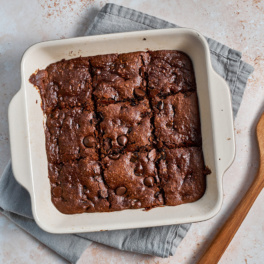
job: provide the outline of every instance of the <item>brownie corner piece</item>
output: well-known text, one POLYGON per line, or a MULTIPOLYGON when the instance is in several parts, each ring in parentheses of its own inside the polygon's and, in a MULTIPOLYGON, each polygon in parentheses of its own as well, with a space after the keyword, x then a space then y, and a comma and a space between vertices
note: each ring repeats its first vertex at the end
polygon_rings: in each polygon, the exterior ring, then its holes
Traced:
POLYGON ((185 92, 192 91, 196 90, 195 74, 194 73, 192 62, 188 55, 184 53, 179 51, 169 50, 162 50, 158 51, 149 51, 150 57, 150 62, 148 66, 148 88, 151 96, 153 97, 157 95, 160 96, 165 96, 170 94, 174 94, 178 92, 185 92))
POLYGON ((130 100, 143 100, 146 96, 146 82, 145 78, 146 66, 148 62, 148 54, 144 52, 135 52, 131 53, 102 55, 91 57, 90 58, 93 76, 93 84, 94 90, 93 94, 97 102, 101 104, 119 102, 130 100))
POLYGON ((49 164, 49 175, 51 186, 51 193, 52 201, 59 211, 65 214, 73 214, 87 212, 105 212, 109 211, 108 192, 107 188, 104 183, 102 178, 100 164, 96 161, 92 161, 89 157, 81 160, 59 164, 49 164))
POLYGON ((180 93, 166 97, 164 100, 158 97, 152 99, 152 103, 154 111, 154 122, 155 134, 158 142, 158 146, 161 147, 165 146, 171 148, 187 146, 200 146, 202 141, 201 138, 201 133, 199 111, 198 100, 196 92, 190 92, 186 94, 180 93))
POLYGON ((178 205, 184 203, 194 202, 202 197, 205 191, 206 187, 206 175, 209 171, 205 168, 202 149, 199 147, 192 147, 188 148, 164 149, 164 152, 162 153, 162 157, 159 161, 159 175, 161 182, 161 187, 164 193, 165 205, 178 205))
POLYGON ((93 108, 92 93, 92 78, 91 78, 89 62, 87 58, 78 58, 67 60, 62 60, 58 62, 51 64, 44 70, 40 70, 36 73, 31 75, 29 81, 38 88, 42 99, 42 104, 43 110, 46 114, 49 113, 56 108, 80 107, 84 107, 90 110, 94 109, 93 108))
POLYGON ((100 127, 100 131, 101 153, 106 154, 113 153, 111 152, 130 151, 146 150, 151 149, 153 143, 153 139, 151 119, 152 115, 148 100, 144 99, 144 100, 137 102, 122 102, 113 104, 105 105, 98 105, 97 110, 100 114, 101 118, 100 127))
POLYGON ((148 152, 127 152, 114 157, 110 155, 102 159, 102 165, 104 169, 104 179, 109 189, 109 194, 110 210, 112 211, 128 209, 145 208, 152 208, 158 206, 163 205, 163 198, 159 186, 160 183, 155 165, 156 157, 156 150, 154 149, 148 152))

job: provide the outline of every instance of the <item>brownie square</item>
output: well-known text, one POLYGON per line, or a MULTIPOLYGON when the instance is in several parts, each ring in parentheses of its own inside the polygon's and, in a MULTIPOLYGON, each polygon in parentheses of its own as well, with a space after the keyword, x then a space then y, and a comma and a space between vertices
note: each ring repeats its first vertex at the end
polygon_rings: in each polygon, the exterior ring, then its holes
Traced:
POLYGON ((196 88, 195 76, 194 73, 191 60, 185 53, 177 51, 168 51, 162 50, 160 51, 149 51, 150 56, 151 60, 148 66, 148 87, 151 97, 157 96, 164 96, 177 93, 177 92, 182 91, 180 92, 194 91, 196 88))
POLYGON ((88 109, 93 109, 92 94, 92 79, 90 74, 90 70, 89 61, 84 58, 76 58, 78 59, 67 60, 63 60, 59 62, 50 65, 44 70, 40 70, 34 75, 30 76, 30 82, 39 88, 42 99, 42 106, 45 113, 49 113, 57 107, 63 108, 68 107, 82 106, 88 109))
POLYGON ((128 152, 112 159, 108 156, 102 159, 102 163, 104 171, 104 180, 109 189, 108 190, 109 194, 110 210, 114 211, 132 208, 148 208, 164 204, 163 203, 163 199, 160 193, 159 183, 159 179, 157 174, 157 170, 155 166, 156 156, 156 150, 154 149, 149 152, 128 152))
POLYGON ((66 162, 80 158, 89 157, 93 160, 98 160, 98 153, 99 143, 97 137, 96 125, 97 121, 95 114, 93 111, 84 110, 83 108, 75 107, 76 108, 64 109, 57 109, 47 115, 47 123, 46 121, 47 128, 45 132, 46 134, 46 146, 48 161, 54 163, 66 162))
POLYGON ((154 122, 155 134, 157 138, 159 149, 163 146, 170 148, 180 147, 185 146, 199 146, 201 143, 201 138, 200 123, 198 101, 196 92, 192 92, 184 94, 180 93, 173 95, 169 96, 165 99, 161 99, 157 97, 152 100, 152 103, 154 111, 154 122))
POLYGON ((205 191, 206 186, 206 182, 205 175, 209 173, 205 169, 202 151, 201 147, 192 147, 188 148, 166 149, 162 154, 162 158, 159 162, 159 175, 161 183, 161 187, 164 192, 165 205, 178 205, 183 203, 192 202, 196 201, 202 197, 205 191))
POLYGON ((144 99, 146 96, 146 82, 143 78, 145 73, 145 65, 147 65, 149 58, 148 54, 143 52, 135 52, 133 53, 122 54, 118 55, 116 54, 93 56, 95 57, 90 57, 90 62, 92 67, 94 94, 96 100, 100 103, 110 103, 123 101, 127 100, 144 99))
POLYGON ((152 126, 150 121, 151 117, 151 109, 148 100, 144 99, 145 100, 134 103, 126 102, 122 102, 114 104, 104 105, 100 105, 96 108, 101 118, 100 127, 100 131, 101 153, 106 154, 114 154, 124 150, 129 151, 143 150, 147 150, 151 148, 153 139, 152 130, 152 126))
POLYGON ((101 211, 109 211, 109 203, 107 199, 108 195, 107 189, 103 181, 101 174, 101 169, 99 163, 96 161, 92 161, 89 157, 78 161, 74 161, 70 163, 58 164, 56 165, 49 163, 49 175, 51 186, 52 201, 58 210, 63 213, 68 214, 101 211))

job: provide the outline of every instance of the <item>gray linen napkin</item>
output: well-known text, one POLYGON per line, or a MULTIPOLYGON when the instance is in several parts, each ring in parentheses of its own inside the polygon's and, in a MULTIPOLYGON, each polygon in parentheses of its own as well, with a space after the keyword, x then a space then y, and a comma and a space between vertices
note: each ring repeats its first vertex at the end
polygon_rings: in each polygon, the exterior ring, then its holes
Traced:
MULTIPOLYGON (((30 198, 28 192, 16 182, 12 173, 11 163, 9 162, 0 180, 0 212, 16 224, 63 257, 73 263, 77 262, 83 251, 94 241, 123 250, 163 257, 174 255, 176 249, 190 228, 191 224, 187 224, 137 229, 100 232, 66 235, 56 235, 44 232, 36 224, 33 218, 31 210, 30 198)), ((147 15, 137 11, 113 4, 106 4, 101 10, 87 30, 86 35, 94 35, 111 33, 154 29, 179 27, 177 26, 152 16, 147 15)), ((233 110, 235 117, 239 108, 249 75, 253 72, 253 67, 241 60, 241 53, 217 42, 214 40, 207 38, 210 47, 211 55, 211 59, 214 69, 226 80, 229 85, 232 96, 233 110)))

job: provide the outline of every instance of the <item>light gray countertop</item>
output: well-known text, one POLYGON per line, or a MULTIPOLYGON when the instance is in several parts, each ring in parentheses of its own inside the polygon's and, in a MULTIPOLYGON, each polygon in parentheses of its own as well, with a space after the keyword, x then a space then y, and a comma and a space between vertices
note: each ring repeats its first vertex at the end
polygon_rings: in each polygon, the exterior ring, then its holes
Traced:
MULTIPOLYGON (((179 25, 199 30, 205 35, 215 39, 243 53, 243 59, 255 67, 255 73, 250 77, 238 115, 235 122, 237 151, 234 163, 224 176, 224 202, 220 213, 212 219, 205 222, 194 224, 174 256, 167 259, 163 259, 120 251, 93 243, 84 253, 78 263, 194 263, 209 244, 220 227, 246 191, 254 177, 258 167, 258 152, 255 134, 255 127, 258 119, 264 108, 264 80, 263 76, 264 68, 264 1, 259 0, 247 1, 234 1, 191 0, 179 1, 169 0, 157 1, 137 0, 133 1, 119 0, 116 3, 162 18, 179 25)), ((0 0, 0 130, 0 173, 2 173, 6 164, 10 158, 10 153, 7 115, 9 102, 20 87, 20 61, 24 51, 31 45, 41 41, 81 36, 100 8, 108 1, 82 0, 64 0, 60 1, 50 0, 27 0, 8 1, 0 0)), ((258 198, 220 262, 225 264, 234 263, 264 263, 264 191, 258 198)), ((9 221, 0 214, 0 263, 65 263, 65 261, 9 221)))

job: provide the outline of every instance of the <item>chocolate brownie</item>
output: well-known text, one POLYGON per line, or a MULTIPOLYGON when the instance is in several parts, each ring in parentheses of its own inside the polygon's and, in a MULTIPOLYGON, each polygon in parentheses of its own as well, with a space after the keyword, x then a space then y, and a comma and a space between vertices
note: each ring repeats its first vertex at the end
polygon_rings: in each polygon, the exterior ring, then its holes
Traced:
POLYGON ((145 99, 136 103, 124 102, 114 104, 104 105, 98 105, 97 110, 101 119, 100 125, 101 153, 106 154, 116 153, 123 150, 130 151, 142 150, 147 150, 151 148, 153 139, 152 130, 152 126, 150 120, 152 114, 148 99, 145 99))
POLYGON ((196 85, 194 73, 191 60, 185 53, 177 51, 168 51, 163 50, 159 51, 150 51, 149 53, 151 59, 148 68, 148 88, 150 92, 151 97, 159 96, 163 96, 167 95, 174 94, 181 91, 182 92, 192 91, 196 90, 196 85))
POLYGON ((202 149, 199 147, 192 147, 188 148, 166 149, 162 152, 162 158, 159 162, 159 175, 161 182, 161 188, 164 193, 165 205, 178 205, 183 203, 192 202, 197 200, 203 196, 205 189, 206 185, 206 181, 205 176, 209 172, 205 169, 204 165, 202 149))
POLYGON ((70 163, 56 164, 49 163, 49 176, 51 184, 52 201, 59 211, 66 214, 71 214, 87 212, 109 211, 108 192, 107 188, 104 183, 102 178, 100 164, 96 161, 92 161, 89 157, 78 161, 77 160, 70 163))
POLYGON ((54 109, 58 107, 61 108, 78 106, 82 106, 88 109, 92 109, 93 105, 92 98, 92 78, 91 78, 89 62, 86 58, 79 58, 66 61, 68 60, 63 60, 59 62, 51 64, 44 70, 40 70, 35 74, 31 75, 30 82, 37 86, 40 92, 42 100, 42 107, 45 113, 49 113, 54 109))
POLYGON ((122 54, 112 54, 66 60, 51 64, 44 70, 39 70, 30 77, 30 82, 38 88, 42 101, 42 108, 46 117, 45 133, 49 175, 52 201, 59 211, 66 214, 73 214, 87 212, 107 212, 127 209, 150 208, 166 205, 176 205, 198 200, 204 193, 206 186, 205 177, 209 172, 205 166, 203 158, 199 111, 194 72, 190 58, 184 53, 177 51, 150 51, 122 54))
POLYGON ((124 154, 121 154, 117 157, 112 158, 108 157, 103 158, 102 162, 104 170, 104 176, 105 182, 108 187, 109 195, 110 208, 112 211, 135 208, 151 208, 159 205, 163 205, 163 200, 159 186, 159 179, 155 165, 156 157, 156 150, 154 149, 149 152, 128 152, 124 154))
POLYGON ((198 102, 197 96, 196 92, 190 92, 184 94, 180 93, 166 97, 167 98, 163 99, 157 97, 152 100, 153 107, 154 111, 154 120, 155 134, 157 138, 159 147, 165 146, 171 148, 186 146, 197 146, 201 145, 201 137, 200 124, 198 102))
POLYGON ((136 53, 102 55, 96 56, 90 58, 90 62, 92 67, 93 81, 94 92, 93 93, 98 103, 110 103, 124 101, 124 100, 143 99, 146 97, 146 80, 144 79, 144 75, 146 70, 146 66, 148 63, 149 57, 148 53, 140 52, 134 52, 136 53))
POLYGON ((82 109, 84 108, 74 107, 76 108, 64 109, 57 109, 47 115, 47 120, 46 124, 47 128, 45 132, 46 134, 46 146, 48 161, 52 163, 57 163, 66 162, 86 157, 90 157, 94 160, 98 160, 98 153, 99 143, 98 143, 96 126, 97 120, 94 112, 82 109))

